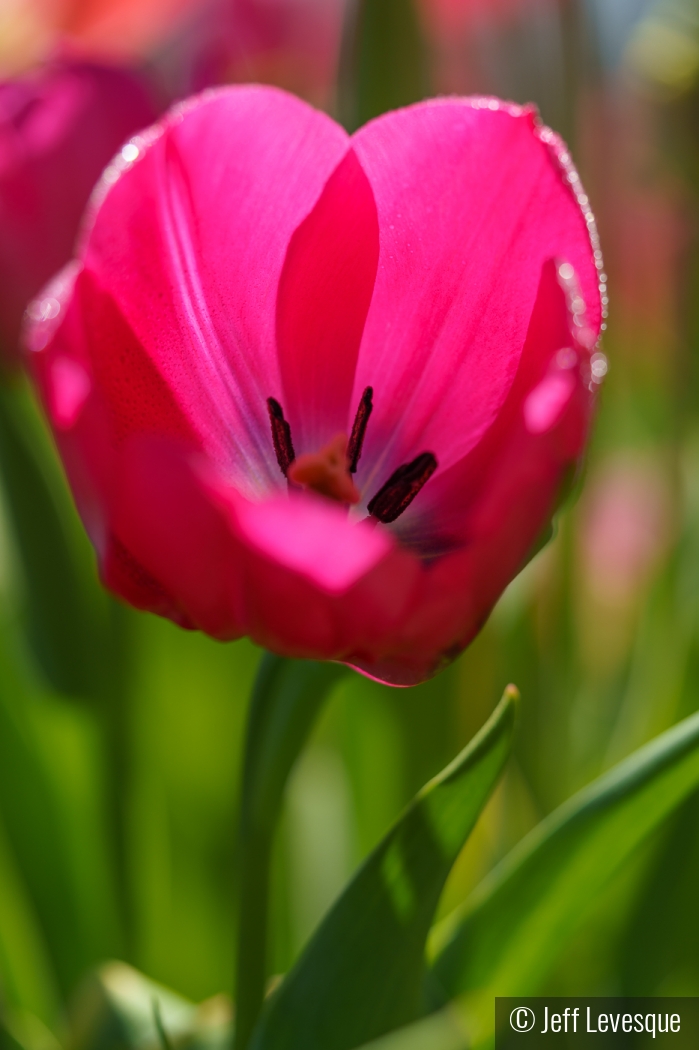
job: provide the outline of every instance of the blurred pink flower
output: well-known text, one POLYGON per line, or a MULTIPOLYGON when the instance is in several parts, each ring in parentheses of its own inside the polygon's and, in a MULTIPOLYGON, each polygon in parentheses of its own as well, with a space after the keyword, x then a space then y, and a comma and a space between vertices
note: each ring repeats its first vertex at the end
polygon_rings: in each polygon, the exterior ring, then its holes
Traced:
POLYGON ((463 32, 491 25, 504 27, 522 17, 530 15, 545 6, 549 8, 557 6, 558 0, 419 0, 426 21, 437 31, 438 35, 463 32))
POLYGON ((346 0, 210 0, 198 9, 159 60, 176 93, 192 93, 217 84, 248 82, 265 83, 285 88, 321 107, 328 108, 332 105, 339 58, 340 40, 346 0))
POLYGON ((173 33, 192 11, 203 4, 203 0, 9 0, 15 21, 24 20, 33 25, 34 33, 46 41, 49 47, 57 41, 67 41, 72 48, 84 55, 99 59, 124 61, 145 56, 173 33))
POLYGON ((591 481, 585 501, 581 535, 582 551, 581 565, 587 590, 596 601, 618 611, 633 604, 666 550, 670 536, 670 496, 665 471, 656 463, 638 455, 624 454, 611 458, 591 481))
POLYGON ((487 99, 438 99, 382 116, 350 137, 328 117, 271 87, 214 91, 184 105, 126 147, 105 178, 79 256, 30 308, 29 352, 82 515, 97 551, 105 583, 132 603, 223 639, 245 635, 283 655, 341 660, 389 683, 412 684, 434 673, 469 643, 507 583, 523 564, 554 509, 561 485, 583 450, 600 362, 592 355, 602 322, 592 216, 563 144, 526 109, 487 99))
POLYGON ((126 138, 155 119, 155 110, 139 79, 126 71, 67 60, 53 62, 30 76, 0 84, 0 349, 5 360, 10 360, 17 351, 20 323, 25 307, 51 275, 71 258, 80 219, 89 195, 107 163, 126 138))
POLYGON ((433 89, 441 93, 491 93, 517 99, 535 99, 551 121, 560 125, 565 116, 562 107, 566 92, 566 85, 560 71, 569 58, 563 52, 564 20, 561 14, 567 0, 418 0, 425 32, 430 42, 433 89))

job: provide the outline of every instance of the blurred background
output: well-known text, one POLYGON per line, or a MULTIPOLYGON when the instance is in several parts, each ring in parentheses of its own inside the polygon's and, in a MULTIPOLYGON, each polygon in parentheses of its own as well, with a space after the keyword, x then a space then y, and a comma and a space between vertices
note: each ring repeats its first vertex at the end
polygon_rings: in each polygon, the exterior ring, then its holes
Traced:
MULTIPOLYGON (((103 593, 48 438, 17 363, 17 332, 26 301, 67 257, 91 183, 123 140, 174 100, 213 84, 249 80, 280 84, 355 125, 390 106, 438 93, 484 93, 537 103, 544 119, 569 140, 598 219, 611 298, 604 347, 610 363, 583 485, 559 516, 555 537, 509 588, 477 641, 446 673, 413 690, 393 690, 350 674, 338 686, 291 781, 277 850, 274 895, 274 969, 286 970, 345 881, 418 788, 449 761, 480 727, 511 680, 524 698, 514 759, 451 875, 440 910, 446 915, 536 822, 601 772, 699 706, 699 2, 695 0, 422 0, 412 14, 404 0, 369 0, 348 11, 344 0, 0 0, 0 300, 0 343, 5 363, 0 395, 0 1007, 8 1046, 51 1050, 67 1003, 86 972, 105 959, 120 958, 196 1002, 232 988, 237 786, 246 707, 260 652, 246 641, 222 645, 117 605, 103 593), (374 26, 363 34, 343 32, 343 23, 374 26)), ((541 993, 699 995, 699 798, 692 798, 596 901, 581 901, 580 925, 541 993)))

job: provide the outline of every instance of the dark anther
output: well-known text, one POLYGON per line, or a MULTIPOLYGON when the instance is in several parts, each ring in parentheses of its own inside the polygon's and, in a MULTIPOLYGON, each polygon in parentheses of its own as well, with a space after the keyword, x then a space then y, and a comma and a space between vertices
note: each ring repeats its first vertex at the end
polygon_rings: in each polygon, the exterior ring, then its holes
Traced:
POLYGON ((416 457, 413 461, 398 468, 367 505, 368 513, 382 523, 390 523, 397 519, 406 509, 437 468, 437 460, 433 453, 425 452, 416 457))
POLYGON ((367 386, 362 394, 353 425, 347 449, 347 458, 350 473, 356 473, 359 460, 361 455, 367 424, 373 408, 373 387, 367 386))
POLYGON ((285 477, 291 464, 295 460, 295 455, 289 423, 285 420, 282 408, 276 399, 269 397, 267 403, 271 425, 273 442, 278 464, 285 477))

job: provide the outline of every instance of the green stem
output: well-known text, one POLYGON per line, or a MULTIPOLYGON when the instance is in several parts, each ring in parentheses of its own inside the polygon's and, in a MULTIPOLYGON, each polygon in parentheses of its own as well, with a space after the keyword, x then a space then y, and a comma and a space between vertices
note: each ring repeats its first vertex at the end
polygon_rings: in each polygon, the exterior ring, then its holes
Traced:
POLYGON ((262 661, 254 689, 249 713, 243 765, 239 833, 240 872, 238 922, 236 1013, 234 1050, 246 1050, 263 1004, 268 973, 267 940, 270 865, 274 835, 289 774, 305 742, 324 699, 346 669, 340 665, 291 660, 266 654, 262 661))
POLYGON ((350 132, 382 113, 420 100, 429 94, 428 61, 415 0, 349 0, 344 25, 337 90, 337 118, 350 132))

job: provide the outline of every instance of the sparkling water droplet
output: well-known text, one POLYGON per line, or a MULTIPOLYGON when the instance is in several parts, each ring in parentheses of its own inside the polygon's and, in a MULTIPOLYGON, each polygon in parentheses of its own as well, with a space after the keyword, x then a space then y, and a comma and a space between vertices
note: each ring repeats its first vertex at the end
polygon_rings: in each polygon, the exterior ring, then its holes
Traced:
POLYGON ((608 371, 608 362, 605 354, 598 352, 593 354, 591 360, 591 370, 593 381, 598 383, 601 382, 608 371))

